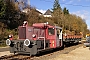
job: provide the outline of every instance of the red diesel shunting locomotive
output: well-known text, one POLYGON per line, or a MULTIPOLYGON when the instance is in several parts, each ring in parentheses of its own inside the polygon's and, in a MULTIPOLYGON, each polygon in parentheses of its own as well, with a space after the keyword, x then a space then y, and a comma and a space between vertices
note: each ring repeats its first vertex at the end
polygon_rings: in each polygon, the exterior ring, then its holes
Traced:
MULTIPOLYGON (((47 50, 52 49, 63 47, 64 43, 63 45, 63 42, 67 43, 65 42, 70 40, 68 39, 70 38, 64 38, 63 40, 62 29, 63 28, 56 26, 52 26, 47 23, 36 23, 32 25, 34 26, 28 26, 28 22, 26 21, 25 20, 23 26, 19 26, 18 28, 18 32, 19 38, 18 40, 12 40, 8 39, 6 40, 6 44, 10 46, 10 52, 13 53, 23 53, 33 55, 37 54, 38 52, 47 50)), ((80 37, 78 38, 80 39, 76 38, 71 40, 75 41, 75 39, 77 39, 78 41, 82 38, 80 37)))

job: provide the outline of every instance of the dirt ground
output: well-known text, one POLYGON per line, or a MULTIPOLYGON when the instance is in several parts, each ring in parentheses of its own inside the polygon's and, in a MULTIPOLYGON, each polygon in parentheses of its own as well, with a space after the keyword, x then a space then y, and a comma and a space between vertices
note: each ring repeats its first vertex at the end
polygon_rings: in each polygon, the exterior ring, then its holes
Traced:
POLYGON ((0 57, 6 55, 8 55, 13 54, 8 51, 3 51, 5 52, 0 52, 0 57))
POLYGON ((9 46, 5 47, 0 47, 0 57, 5 55, 9 55, 13 53, 10 53, 9 48, 9 46))
POLYGON ((72 51, 67 54, 62 54, 57 56, 56 58, 50 59, 48 60, 90 60, 90 51, 88 47, 84 48, 83 46, 81 47, 80 47, 72 51))

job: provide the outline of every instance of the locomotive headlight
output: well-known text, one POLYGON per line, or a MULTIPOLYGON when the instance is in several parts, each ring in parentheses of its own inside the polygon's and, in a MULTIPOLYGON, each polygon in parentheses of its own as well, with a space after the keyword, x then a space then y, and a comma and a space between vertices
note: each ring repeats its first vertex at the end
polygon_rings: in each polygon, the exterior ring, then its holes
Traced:
POLYGON ((28 39, 27 38, 24 42, 25 47, 26 46, 29 46, 30 44, 30 40, 28 39))
POLYGON ((9 39, 11 36, 12 35, 9 35, 9 39))
POLYGON ((6 45, 10 45, 11 43, 11 42, 8 38, 6 41, 6 45))
POLYGON ((34 34, 31 36, 34 38, 37 36, 34 34))

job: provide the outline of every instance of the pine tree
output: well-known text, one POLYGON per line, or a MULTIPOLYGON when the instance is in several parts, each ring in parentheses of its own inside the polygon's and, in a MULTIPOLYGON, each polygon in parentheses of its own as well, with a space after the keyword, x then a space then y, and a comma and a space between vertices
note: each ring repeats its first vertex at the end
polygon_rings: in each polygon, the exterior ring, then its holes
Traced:
POLYGON ((63 27, 63 16, 64 18, 62 10, 59 3, 59 0, 55 0, 54 3, 53 8, 53 12, 52 16, 56 19, 54 19, 55 24, 57 24, 59 26, 63 27))
POLYGON ((69 14, 69 11, 65 8, 67 7, 64 7, 63 12, 65 14, 69 14))
POLYGON ((59 3, 59 0, 55 0, 54 2, 53 9, 54 10, 58 9, 62 10, 59 3))

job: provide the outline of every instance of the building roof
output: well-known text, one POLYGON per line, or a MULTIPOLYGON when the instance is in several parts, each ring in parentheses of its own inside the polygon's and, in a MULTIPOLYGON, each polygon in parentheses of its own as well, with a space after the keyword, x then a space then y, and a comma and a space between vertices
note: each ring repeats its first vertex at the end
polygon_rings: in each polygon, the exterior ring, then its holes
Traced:
POLYGON ((45 15, 51 15, 52 12, 48 9, 44 14, 45 15))
MULTIPOLYGON (((25 8, 24 7, 23 12, 29 13, 28 12, 31 10, 33 10, 33 8, 27 8, 29 7, 25 8)), ((40 14, 43 14, 41 12, 35 9, 36 12, 40 14)))

